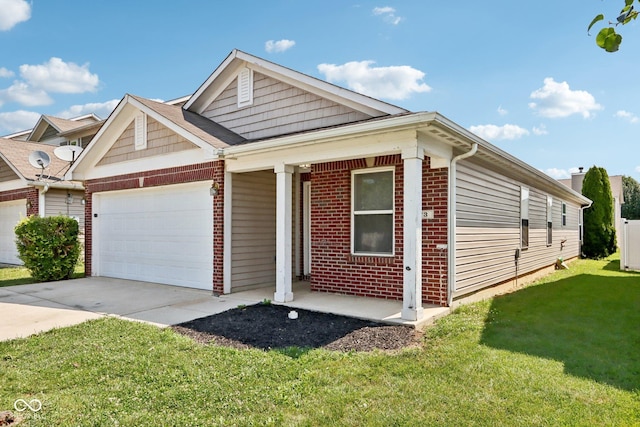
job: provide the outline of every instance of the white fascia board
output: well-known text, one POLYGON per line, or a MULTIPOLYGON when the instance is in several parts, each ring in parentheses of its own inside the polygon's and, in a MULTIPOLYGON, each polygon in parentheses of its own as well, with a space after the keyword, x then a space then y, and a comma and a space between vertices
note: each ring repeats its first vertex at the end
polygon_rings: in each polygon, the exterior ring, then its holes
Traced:
POLYGON ((176 167, 187 166, 207 162, 212 160, 203 149, 194 149, 177 152, 169 153, 163 155, 141 158, 133 160, 98 166, 92 168, 81 175, 74 175, 74 179, 83 180, 97 179, 129 174, 176 167))
POLYGON ((58 181, 54 182, 42 181, 36 181, 30 180, 28 182, 29 186, 40 188, 48 187, 50 189, 54 189, 75 190, 84 191, 84 186, 77 182, 58 181))
MULTIPOLYGON (((532 176, 535 181, 542 183, 547 187, 553 189, 556 194, 562 194, 585 206, 592 202, 587 198, 537 169, 486 141, 443 116, 438 114, 435 120, 438 127, 452 133, 458 134, 472 143, 478 143, 478 152, 499 162, 505 164, 520 176, 532 176)), ((539 188, 542 189, 549 190, 549 188, 539 188)))
POLYGON ((199 88, 185 105, 185 109, 200 114, 231 82, 236 77, 237 71, 244 64, 255 71, 294 86, 299 87, 307 91, 375 117, 381 115, 406 113, 407 110, 367 96, 354 92, 307 75, 237 50, 233 50, 222 63, 199 88), (217 86, 215 91, 207 93, 213 82, 219 78, 222 79, 217 86), (234 61, 242 61, 233 66, 234 61))
MULTIPOLYGON (((187 110, 193 111, 199 114, 202 112, 203 104, 199 98, 206 92, 207 92, 212 83, 224 72, 236 57, 238 52, 235 48, 206 80, 194 93, 186 103, 183 108, 187 110), (196 107, 195 105, 196 101, 200 101, 196 107), (191 108, 193 105, 195 108, 191 108)), ((207 99, 211 98, 207 95, 207 99)))
POLYGON ((353 137, 394 131, 402 129, 418 129, 419 127, 428 126, 435 119, 436 113, 416 113, 409 115, 392 117, 385 119, 370 121, 316 131, 281 137, 273 138, 261 141, 226 147, 224 151, 225 156, 241 155, 247 153, 258 153, 271 151, 275 149, 284 148, 306 144, 319 144, 329 140, 344 139, 353 137))
POLYGON ((294 86, 300 86, 310 92, 361 111, 373 116, 378 116, 382 113, 389 114, 395 114, 406 113, 407 110, 332 84, 282 66, 240 51, 238 51, 236 57, 248 63, 250 67, 259 72, 294 86))
POLYGON ((133 106, 144 113, 148 116, 154 119, 172 131, 188 140, 207 152, 208 152, 212 159, 217 156, 217 149, 207 142, 189 132, 182 127, 170 120, 131 97, 130 96, 128 102, 133 106))
POLYGON ((18 179, 10 181, 0 182, 0 192, 15 190, 24 188, 28 186, 27 181, 22 179, 18 179))
POLYGON ((38 134, 38 136, 42 135, 43 131, 44 130, 40 130, 41 126, 44 122, 47 126, 52 125, 58 132, 61 131, 54 126, 46 119, 44 115, 41 115, 36 124, 31 130, 28 137, 27 136, 27 141, 33 141, 32 138, 36 135, 38 134))
MULTIPOLYGON (((91 171, 114 144, 122 133, 131 122, 139 110, 144 112, 173 131, 189 140, 205 151, 205 156, 201 156, 199 162, 217 159, 217 150, 209 144, 180 127, 147 107, 130 96, 126 95, 98 132, 87 149, 82 152, 80 156, 72 166, 65 176, 67 180, 75 179, 79 180, 88 179, 87 176, 93 175, 91 171)), ((123 166, 132 162, 122 162, 123 166)), ((176 152, 169 155, 177 156, 176 152)), ((157 156, 153 159, 163 156, 157 156)))
POLYGON ((72 179, 76 174, 82 175, 84 170, 91 169, 111 147, 117 138, 131 121, 133 117, 122 126, 123 121, 121 114, 127 106, 127 100, 130 95, 125 95, 93 138, 89 147, 81 152, 79 157, 70 168, 65 175, 66 179, 72 179), (107 143, 103 143, 102 140, 107 140, 107 143))
POLYGON ((417 147, 417 131, 410 129, 393 131, 371 135, 363 135, 325 140, 320 144, 302 144, 292 147, 284 147, 264 152, 239 156, 225 156, 225 164, 227 172, 246 172, 259 170, 272 169, 278 164, 293 165, 299 165, 309 163, 320 163, 358 158, 397 154, 406 149, 417 147))

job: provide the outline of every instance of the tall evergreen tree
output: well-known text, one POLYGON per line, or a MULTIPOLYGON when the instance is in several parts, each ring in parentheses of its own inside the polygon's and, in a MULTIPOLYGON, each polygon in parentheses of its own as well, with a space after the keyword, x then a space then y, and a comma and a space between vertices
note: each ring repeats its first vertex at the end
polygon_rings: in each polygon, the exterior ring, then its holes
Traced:
POLYGON ((624 204, 621 207, 622 217, 628 219, 640 219, 640 183, 633 178, 628 176, 622 176, 624 204))
POLYGON ((593 201, 592 206, 584 211, 584 230, 583 251, 584 255, 590 258, 600 258, 605 257, 616 251, 616 237, 614 223, 614 206, 610 183, 608 175, 605 169, 593 165, 585 175, 582 188, 582 194, 593 201))

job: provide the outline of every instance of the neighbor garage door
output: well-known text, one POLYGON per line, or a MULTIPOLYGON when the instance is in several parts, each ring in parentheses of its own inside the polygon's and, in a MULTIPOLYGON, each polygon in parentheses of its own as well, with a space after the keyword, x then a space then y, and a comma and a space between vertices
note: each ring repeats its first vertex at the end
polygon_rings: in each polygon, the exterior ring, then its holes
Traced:
POLYGON ((0 263, 15 264, 22 264, 18 257, 15 241, 15 235, 14 228, 21 218, 26 216, 26 200, 16 200, 18 201, 0 202, 0 263))
POLYGON ((212 289, 213 265, 213 201, 209 193, 210 183, 195 183, 95 194, 93 202, 93 261, 92 266, 94 275, 161 283, 203 289, 212 289))

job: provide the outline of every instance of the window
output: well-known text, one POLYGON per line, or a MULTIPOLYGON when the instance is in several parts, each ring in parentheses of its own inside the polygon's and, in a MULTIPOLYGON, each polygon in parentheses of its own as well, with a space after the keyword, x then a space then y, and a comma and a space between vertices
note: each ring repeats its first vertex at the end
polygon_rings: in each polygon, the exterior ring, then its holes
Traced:
POLYGON ((238 90, 237 97, 237 102, 238 108, 248 106, 253 104, 253 70, 247 68, 243 68, 238 75, 237 80, 237 86, 238 90))
POLYGON ((394 231, 394 170, 386 167, 381 169, 369 169, 362 171, 353 171, 352 176, 352 253, 356 254, 377 255, 393 255, 394 231))
POLYGON ((521 243, 521 248, 524 249, 528 248, 529 238, 529 189, 525 187, 521 187, 521 194, 520 213, 521 223, 520 227, 521 243))
POLYGON ((562 206, 561 223, 564 228, 567 224, 567 206, 565 202, 562 202, 562 206))
POLYGON ((135 150, 147 149, 147 117, 145 113, 140 112, 135 116, 134 123, 134 146, 135 150))
POLYGON ((551 196, 547 196, 547 246, 552 246, 553 228, 553 220, 552 211, 553 199, 551 196))

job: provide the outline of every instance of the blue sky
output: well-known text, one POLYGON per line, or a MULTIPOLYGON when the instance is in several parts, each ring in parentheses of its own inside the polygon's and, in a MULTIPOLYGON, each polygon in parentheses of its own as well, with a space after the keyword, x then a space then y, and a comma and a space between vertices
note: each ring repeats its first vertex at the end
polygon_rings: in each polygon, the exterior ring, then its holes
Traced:
POLYGON ((620 51, 610 55, 595 46, 594 36, 587 36, 587 26, 598 12, 613 20, 622 6, 623 0, 541 0, 534 2, 496 1, 402 1, 274 0, 266 2, 226 2, 205 0, 159 1, 0 0, 0 136, 32 127, 41 114, 72 117, 94 112, 104 119, 125 93, 168 101, 194 92, 234 47, 309 75, 380 98, 413 111, 436 111, 555 178, 566 178, 579 167, 602 166, 612 175, 628 175, 640 180, 640 159, 637 134, 640 129, 640 89, 635 79, 640 67, 640 24, 634 22, 622 29, 624 40, 620 51))

